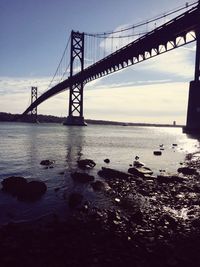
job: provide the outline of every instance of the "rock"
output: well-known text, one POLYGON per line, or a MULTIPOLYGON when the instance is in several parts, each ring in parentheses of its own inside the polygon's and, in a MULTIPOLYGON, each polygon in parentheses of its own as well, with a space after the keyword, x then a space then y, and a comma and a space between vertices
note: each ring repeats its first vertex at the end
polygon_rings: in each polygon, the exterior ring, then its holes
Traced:
POLYGON ((177 219, 172 216, 173 215, 167 214, 163 214, 160 219, 159 223, 162 225, 169 225, 167 226, 173 229, 177 229, 176 228, 178 224, 178 223, 177 219))
POLYGON ((70 208, 74 208, 81 204, 83 197, 80 193, 73 192, 75 193, 71 193, 69 197, 69 201, 68 203, 70 208))
POLYGON ((40 163, 40 164, 45 166, 49 166, 55 163, 55 161, 51 160, 42 160, 40 163))
POLYGON ((122 199, 119 200, 121 201, 117 203, 120 203, 121 207, 123 207, 123 209, 126 209, 130 211, 135 211, 137 204, 134 198, 129 196, 125 196, 127 197, 123 197, 122 199))
POLYGON ((135 213, 133 213, 131 217, 131 221, 136 222, 134 223, 141 224, 143 221, 143 214, 139 208, 135 213))
POLYGON ((131 176, 130 175, 130 174, 124 172, 109 168, 102 167, 102 171, 101 169, 98 173, 99 176, 106 178, 117 178, 126 179, 131 176))
POLYGON ((193 175, 197 174, 197 173, 196 169, 188 167, 181 167, 180 169, 179 167, 177 171, 180 173, 187 175, 193 175))
POLYGON ((47 188, 44 182, 40 181, 35 181, 27 182, 27 179, 26 179, 22 177, 17 177, 13 176, 5 179, 2 181, 3 188, 3 191, 7 192, 11 194, 21 200, 28 201, 33 201, 38 199, 46 192, 47 188))
POLYGON ((133 164, 134 167, 139 168, 144 166, 144 164, 143 163, 138 161, 134 161, 133 164))
POLYGON ((110 161, 107 157, 107 159, 104 159, 105 164, 106 163, 110 163, 110 161))
POLYGON ((160 169, 159 172, 166 172, 166 170, 162 169, 160 169))
POLYGON ((26 190, 19 195, 18 198, 22 200, 31 201, 39 199, 46 191, 47 189, 47 187, 45 183, 41 181, 30 181, 32 182, 28 182, 26 186, 26 190))
POLYGON ((118 198, 116 198, 114 199, 116 203, 120 203, 120 199, 118 198))
POLYGON ((153 154, 157 156, 163 155, 162 154, 162 152, 160 151, 153 151, 153 154))
POLYGON ((175 175, 170 176, 164 175, 158 175, 157 177, 157 181, 161 183, 170 183, 179 182, 183 182, 184 180, 183 178, 175 175))
POLYGON ((91 185, 93 189, 93 190, 98 191, 102 191, 107 190, 105 189, 109 186, 103 182, 99 180, 98 180, 92 183, 91 184, 91 185))
POLYGON ((94 176, 92 176, 86 173, 75 172, 71 174, 71 177, 76 181, 82 183, 86 183, 90 182, 94 180, 94 176))
POLYGON ((139 158, 139 156, 135 156, 135 160, 138 160, 139 158))
POLYGON ((191 220, 191 223, 193 227, 198 227, 199 229, 200 225, 200 219, 199 218, 195 218, 191 220))
POLYGON ((78 165, 79 168, 84 169, 92 169, 96 164, 93 160, 89 159, 85 159, 77 161, 78 165))
POLYGON ((129 168, 128 171, 130 173, 137 176, 141 177, 145 177, 145 175, 152 175, 153 173, 154 172, 150 169, 146 167, 142 167, 138 168, 132 167, 133 168, 129 168))
POLYGON ((15 196, 19 195, 19 194, 25 190, 26 190, 27 181, 24 177, 12 176, 7 178, 6 178, 1 182, 3 187, 2 190, 11 194, 15 196))

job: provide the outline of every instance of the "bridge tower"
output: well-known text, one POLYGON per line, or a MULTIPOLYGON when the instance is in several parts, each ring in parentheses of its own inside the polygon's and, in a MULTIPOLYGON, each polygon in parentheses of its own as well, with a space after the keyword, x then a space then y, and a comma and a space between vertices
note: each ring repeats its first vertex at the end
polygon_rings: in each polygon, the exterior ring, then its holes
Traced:
MULTIPOLYGON (((31 105, 36 99, 37 101, 37 87, 31 87, 31 105)), ((31 118, 32 122, 37 122, 37 105, 35 108, 31 110, 31 118)))
MULTIPOLYGON (((188 106, 186 127, 184 127, 183 132, 188 133, 200 134, 200 24, 198 28, 196 31, 196 52, 195 65, 195 69, 194 80, 190 82, 189 91, 188 106)), ((198 6, 200 11, 200 0, 198 6)))
MULTIPOLYGON (((70 86, 69 99, 69 111, 68 116, 65 122, 64 121, 64 125, 73 125, 84 126, 87 124, 84 122, 83 111, 83 95, 84 81, 82 81, 70 86)), ((76 32, 72 31, 71 34, 71 46, 70 67, 70 77, 74 76, 75 69, 78 65, 79 71, 83 71, 84 67, 84 33, 76 32)))

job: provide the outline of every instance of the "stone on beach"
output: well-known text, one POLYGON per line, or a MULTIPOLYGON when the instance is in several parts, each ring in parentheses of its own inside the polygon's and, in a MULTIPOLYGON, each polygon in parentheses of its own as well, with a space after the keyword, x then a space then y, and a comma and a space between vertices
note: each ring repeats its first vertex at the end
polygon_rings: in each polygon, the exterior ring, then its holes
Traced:
POLYGON ((6 178, 1 182, 3 187, 2 190, 11 194, 15 196, 16 196, 25 190, 27 185, 27 181, 24 177, 12 176, 7 178, 6 178))
POLYGON ((133 167, 131 168, 129 168, 128 171, 130 174, 135 175, 141 177, 145 177, 145 175, 152 175, 153 173, 153 172, 150 168, 146 167, 141 167, 137 168, 133 167))
POLYGON ((137 168, 143 167, 144 165, 145 164, 141 162, 136 160, 136 161, 133 162, 133 166, 137 168))
POLYGON ((38 199, 46 192, 47 188, 44 182, 40 181, 34 181, 28 182, 24 177, 20 177, 10 176, 12 177, 5 178, 2 182, 2 186, 3 186, 2 190, 15 196, 20 200, 29 201, 33 201, 38 199))
POLYGON ((84 159, 82 160, 78 160, 77 163, 79 168, 84 169, 90 169, 94 168, 94 167, 96 164, 93 160, 89 159, 84 159))
POLYGON ((163 155, 162 154, 162 152, 160 151, 153 151, 153 154, 157 156, 163 155))
POLYGON ((107 158, 103 160, 105 161, 104 162, 108 164, 109 162, 110 164, 110 160, 107 158))
POLYGON ((50 160, 43 160, 39 163, 42 165, 47 166, 53 165, 55 162, 56 161, 50 160))

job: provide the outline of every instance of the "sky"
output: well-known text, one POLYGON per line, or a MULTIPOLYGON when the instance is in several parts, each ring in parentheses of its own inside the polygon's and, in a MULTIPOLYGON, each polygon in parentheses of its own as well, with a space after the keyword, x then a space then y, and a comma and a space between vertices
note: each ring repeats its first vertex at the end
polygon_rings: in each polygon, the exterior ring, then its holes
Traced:
MULTIPOLYGON (((63 0, 0 0, 0 112, 23 113, 30 103, 31 86, 37 86, 39 92, 43 92, 47 87, 55 71, 69 37, 71 30, 83 32, 104 32, 117 29, 123 25, 132 25, 172 10, 185 4, 185 0, 140 0, 100 0, 79 0, 75 1, 63 0)), ((193 43, 135 65, 124 70, 94 81, 87 84, 84 89, 84 117, 88 119, 97 119, 130 122, 171 123, 175 121, 179 124, 185 124, 186 119, 189 83, 194 77, 195 41, 193 43)), ((38 113, 59 116, 67 116, 68 108, 69 90, 48 99, 38 107, 38 113)))

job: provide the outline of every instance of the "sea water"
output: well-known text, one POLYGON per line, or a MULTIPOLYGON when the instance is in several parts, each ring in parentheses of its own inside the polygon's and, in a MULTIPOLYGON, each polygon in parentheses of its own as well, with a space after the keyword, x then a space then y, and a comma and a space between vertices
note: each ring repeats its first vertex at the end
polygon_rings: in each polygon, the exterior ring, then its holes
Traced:
POLYGON ((17 222, 22 221, 33 220, 49 214, 56 214, 64 218, 69 215, 68 199, 70 192, 80 192, 84 197, 84 201, 89 201, 95 205, 110 205, 109 200, 105 197, 103 193, 95 193, 89 184, 80 184, 73 181, 70 174, 77 170, 77 160, 88 158, 96 161, 96 167, 88 173, 95 175, 95 179, 101 179, 97 173, 102 167, 108 167, 127 172, 128 169, 135 159, 136 156, 157 175, 163 170, 171 174, 176 173, 180 163, 184 161, 185 155, 199 149, 199 140, 183 134, 181 128, 123 126, 109 125, 89 125, 86 127, 68 126, 64 126, 60 124, 36 124, 14 123, 0 122, 0 182, 5 178, 11 176, 22 176, 30 180, 40 180, 45 182, 47 186, 47 192, 39 200, 32 202, 28 202, 20 201, 16 198, 0 190, 0 224, 8 223, 12 221, 17 222), (44 159, 55 160, 54 168, 46 168, 39 163, 44 159), (155 156, 152 151, 159 150, 163 148, 161 156, 155 156), (111 160, 107 165, 103 160, 107 158, 111 160))

